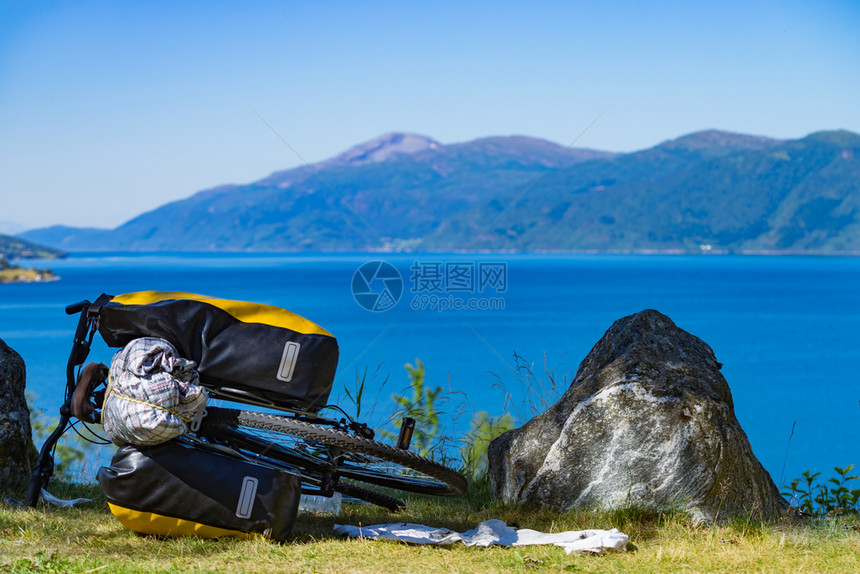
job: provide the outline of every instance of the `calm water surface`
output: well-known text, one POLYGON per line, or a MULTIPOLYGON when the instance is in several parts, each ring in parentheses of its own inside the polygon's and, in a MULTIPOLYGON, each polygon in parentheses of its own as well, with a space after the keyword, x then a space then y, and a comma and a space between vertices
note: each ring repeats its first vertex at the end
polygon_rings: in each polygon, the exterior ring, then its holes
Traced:
MULTIPOLYGON (((756 453, 775 480, 779 482, 788 450, 785 479, 796 477, 805 469, 823 470, 860 462, 860 374, 860 259, 711 256, 593 256, 287 255, 118 255, 75 256, 66 260, 39 263, 55 270, 63 279, 45 284, 0 285, 0 337, 25 357, 29 388, 38 407, 54 414, 62 387, 64 366, 76 319, 63 315, 64 305, 105 292, 116 294, 147 289, 184 291, 278 305, 313 320, 338 336, 342 354, 333 397, 343 401, 342 388, 367 369, 372 388, 364 409, 376 402, 370 423, 382 424, 391 411, 390 393, 403 391, 408 380, 403 365, 421 359, 426 366, 428 383, 451 390, 446 408, 449 433, 463 434, 473 411, 504 412, 506 392, 514 399, 511 408, 527 419, 522 382, 513 374, 516 354, 542 373, 547 367, 559 381, 571 379, 583 357, 616 319, 650 307, 669 315, 677 325, 706 341, 713 348, 733 393, 737 415, 756 453), (427 278, 435 262, 467 270, 482 264, 505 264, 506 290, 491 285, 482 292, 431 293, 442 297, 473 298, 483 306, 492 297, 496 310, 430 310, 429 293, 414 283, 427 278), (400 270, 405 288, 397 305, 385 312, 369 312, 358 305, 350 292, 354 273, 361 264, 382 258, 400 270)), ((112 351, 96 346, 90 358, 107 362, 112 351)), ((532 394, 531 402, 552 401, 553 393, 532 394)), ((371 288, 382 289, 379 280, 371 288)))

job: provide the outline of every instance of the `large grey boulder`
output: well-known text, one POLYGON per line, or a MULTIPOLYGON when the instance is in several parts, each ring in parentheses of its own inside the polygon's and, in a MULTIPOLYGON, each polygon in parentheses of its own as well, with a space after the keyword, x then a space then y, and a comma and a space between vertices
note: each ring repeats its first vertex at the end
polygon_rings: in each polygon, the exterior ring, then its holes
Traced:
POLYGON ((25 398, 25 365, 21 356, 0 339, 0 492, 6 492, 13 483, 25 481, 30 475, 36 452, 31 437, 30 415, 25 398))
POLYGON ((749 512, 766 519, 777 517, 786 506, 770 476, 754 456, 746 435, 735 417, 732 395, 711 347, 698 338, 677 327, 668 317, 652 309, 617 320, 582 362, 572 385, 556 404, 521 427, 499 436, 489 447, 489 476, 493 495, 509 502, 545 505, 562 511, 575 507, 611 507, 634 505, 655 508, 683 508, 697 521, 711 521, 749 512))

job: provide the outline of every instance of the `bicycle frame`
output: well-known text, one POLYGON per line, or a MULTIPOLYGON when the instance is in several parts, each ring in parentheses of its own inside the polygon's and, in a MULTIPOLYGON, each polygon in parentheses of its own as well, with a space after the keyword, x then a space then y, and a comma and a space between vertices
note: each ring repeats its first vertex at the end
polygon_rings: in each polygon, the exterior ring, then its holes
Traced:
MULTIPOLYGON (((86 300, 65 307, 67 315, 80 314, 66 368, 66 386, 58 424, 41 447, 36 467, 30 479, 25 500, 25 506, 35 507, 43 489, 54 473, 54 450, 61 436, 73 426, 72 417, 86 423, 101 424, 101 407, 105 398, 105 389, 94 390, 107 379, 107 368, 94 362, 81 369, 89 355, 94 336, 99 326, 99 305, 86 300)), ((316 412, 303 410, 294 403, 278 404, 248 391, 204 384, 211 397, 284 411, 293 419, 350 433, 372 440, 375 432, 366 424, 355 421, 336 405, 323 407, 338 409, 345 417, 338 420, 319 416, 316 412)), ((328 447, 325 459, 310 456, 299 461, 303 481, 324 496, 331 496, 337 483, 340 449, 328 447)), ((264 452, 275 445, 263 444, 253 439, 232 433, 224 437, 208 435, 204 442, 199 439, 206 434, 195 437, 199 428, 199 419, 196 428, 192 425, 192 434, 186 439, 199 448, 218 448, 218 441, 225 439, 242 449, 249 446, 249 454, 255 451, 264 452)), ((415 420, 404 419, 397 447, 407 451, 415 420)), ((238 451, 233 453, 244 458, 238 451)))
POLYGON ((57 442, 69 426, 72 415, 72 401, 76 385, 75 369, 84 363, 89 354, 90 347, 97 327, 98 319, 88 313, 90 302, 85 300, 65 307, 66 315, 80 314, 73 342, 66 369, 66 384, 64 401, 60 408, 60 419, 56 427, 46 440, 39 452, 36 468, 31 476, 25 500, 25 506, 35 507, 40 497, 42 488, 53 475, 54 469, 53 452, 57 442))

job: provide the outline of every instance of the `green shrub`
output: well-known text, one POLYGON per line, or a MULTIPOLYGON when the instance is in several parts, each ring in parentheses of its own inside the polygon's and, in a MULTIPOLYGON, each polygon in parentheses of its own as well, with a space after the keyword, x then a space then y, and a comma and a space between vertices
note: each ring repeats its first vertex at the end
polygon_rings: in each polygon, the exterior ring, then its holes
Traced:
MULTIPOLYGON (((81 438, 72 430, 67 430, 57 444, 54 453, 55 462, 54 475, 60 479, 71 480, 80 474, 80 470, 87 463, 87 446, 81 438)), ((40 409, 31 414, 31 424, 34 443, 38 449, 57 426, 58 418, 48 416, 40 409)))
MULTIPOLYGON (((439 401, 443 390, 442 386, 428 387, 425 383, 425 371, 424 364, 420 359, 416 359, 414 366, 408 363, 404 366, 409 378, 409 396, 393 393, 392 398, 395 404, 395 409, 390 420, 398 427, 402 419, 407 417, 415 420, 415 426, 410 446, 410 450, 422 456, 427 457, 445 458, 444 445, 445 439, 441 432, 439 401)), ((397 438, 397 433, 382 428, 379 432, 381 436, 392 440, 397 438)))
POLYGON ((833 515, 860 512, 860 489, 850 489, 848 483, 860 478, 849 474, 855 465, 851 464, 845 468, 833 467, 839 477, 830 478, 826 483, 818 483, 819 473, 804 472, 801 477, 794 480, 782 493, 789 501, 792 506, 807 514, 814 515, 833 515))
POLYGON ((490 417, 486 411, 480 411, 472 418, 470 430, 463 439, 460 451, 463 472, 474 481, 480 481, 486 479, 488 468, 488 458, 487 453, 489 445, 494 439, 505 432, 514 428, 514 418, 508 413, 495 417, 490 417))

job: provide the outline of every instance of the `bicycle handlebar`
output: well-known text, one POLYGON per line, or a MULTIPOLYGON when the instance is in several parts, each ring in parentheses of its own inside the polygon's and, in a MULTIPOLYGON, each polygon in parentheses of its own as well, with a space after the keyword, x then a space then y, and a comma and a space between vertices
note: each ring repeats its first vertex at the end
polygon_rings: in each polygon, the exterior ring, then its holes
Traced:
POLYGON ((84 300, 73 304, 71 304, 65 307, 65 311, 67 315, 73 315, 78 313, 82 311, 82 310, 90 305, 90 303, 88 300, 84 300))

